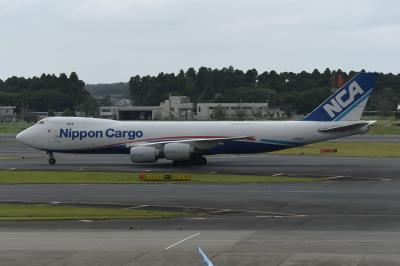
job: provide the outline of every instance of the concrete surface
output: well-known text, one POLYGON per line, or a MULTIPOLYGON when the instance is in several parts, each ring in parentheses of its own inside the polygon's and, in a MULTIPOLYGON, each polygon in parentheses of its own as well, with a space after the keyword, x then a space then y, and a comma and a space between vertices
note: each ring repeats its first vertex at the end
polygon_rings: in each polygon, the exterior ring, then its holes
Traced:
POLYGON ((330 181, 316 183, 268 184, 154 184, 106 185, 0 185, 0 202, 18 201, 39 204, 53 202, 99 204, 120 208, 143 206, 166 209, 173 208, 189 209, 194 206, 207 214, 185 218, 145 220, 29 222, 0 222, 0 265, 202 265, 196 249, 199 245, 216 265, 400 265, 400 158, 320 157, 263 155, 239 156, 213 156, 207 166, 175 168, 165 161, 158 164, 142 165, 132 165, 127 155, 80 155, 56 154, 58 161, 57 166, 49 166, 43 153, 15 144, 1 144, 0 155, 9 159, 0 159, 0 169, 57 169, 115 171, 178 171, 256 173, 290 173, 304 175, 325 175, 333 177, 330 181), (351 176, 344 179, 337 176, 351 176))

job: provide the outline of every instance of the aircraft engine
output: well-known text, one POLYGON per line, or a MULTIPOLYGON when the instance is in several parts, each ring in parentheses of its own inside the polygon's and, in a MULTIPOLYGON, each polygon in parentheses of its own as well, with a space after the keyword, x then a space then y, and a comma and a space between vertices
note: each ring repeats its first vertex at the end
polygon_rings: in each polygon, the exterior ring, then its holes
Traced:
POLYGON ((156 162, 158 158, 159 150, 153 147, 139 146, 137 147, 132 147, 130 151, 130 153, 131 161, 137 163, 147 163, 156 162))
POLYGON ((180 161, 190 160, 194 149, 190 144, 178 143, 169 143, 164 146, 164 152, 165 158, 169 160, 180 161))

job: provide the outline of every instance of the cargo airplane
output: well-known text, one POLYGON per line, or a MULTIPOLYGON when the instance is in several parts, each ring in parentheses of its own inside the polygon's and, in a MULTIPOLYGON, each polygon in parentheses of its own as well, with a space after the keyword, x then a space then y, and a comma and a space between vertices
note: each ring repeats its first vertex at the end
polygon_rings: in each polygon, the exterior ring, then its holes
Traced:
POLYGON ((356 75, 303 119, 299 121, 118 121, 103 119, 76 117, 51 117, 42 119, 34 125, 16 135, 18 141, 33 148, 45 151, 49 156, 49 164, 55 164, 54 153, 118 153, 129 154, 132 162, 139 163, 152 163, 162 158, 172 161, 176 164, 207 164, 206 155, 221 154, 245 154, 270 152, 343 137, 356 134, 365 133, 374 121, 364 121, 360 119, 376 80, 376 74, 361 72, 356 75))

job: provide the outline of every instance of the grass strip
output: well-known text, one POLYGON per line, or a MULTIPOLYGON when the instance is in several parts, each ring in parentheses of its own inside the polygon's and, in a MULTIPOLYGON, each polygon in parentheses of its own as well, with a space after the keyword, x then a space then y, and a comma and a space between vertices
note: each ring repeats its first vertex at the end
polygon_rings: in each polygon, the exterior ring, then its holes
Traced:
MULTIPOLYGON (((121 184, 144 183, 155 183, 151 181, 147 182, 139 181, 139 173, 113 172, 91 172, 81 171, 77 172, 71 171, 35 171, 13 170, 2 170, 0 173, 0 184, 121 184)), ((192 181, 187 181, 185 182, 206 183, 256 183, 260 182, 277 183, 304 182, 317 182, 323 180, 319 178, 305 177, 277 176, 247 175, 204 174, 202 173, 192 174, 192 181)))
POLYGON ((86 207, 59 206, 55 205, 39 205, 17 204, 0 204, 0 221, 21 221, 44 220, 92 220, 115 219, 125 219, 170 218, 190 215, 185 212, 160 211, 154 210, 120 209, 108 208, 86 207))
POLYGON ((300 147, 293 148, 285 150, 274 152, 275 154, 292 155, 304 155, 343 156, 347 156, 388 157, 400 157, 400 142, 380 142, 358 141, 353 141, 349 142, 345 141, 331 141, 327 142, 324 142, 312 144, 300 147), (337 148, 338 152, 337 153, 323 154, 319 153, 321 148, 337 148))
MULTIPOLYGON (((374 124, 370 127, 368 134, 373 134, 382 135, 389 134, 393 135, 400 134, 400 121, 392 119, 393 120, 379 120, 374 124)), ((372 119, 367 119, 370 120, 374 120, 372 119)))
POLYGON ((12 123, 6 122, 2 123, 0 123, 0 133, 18 133, 27 128, 33 125, 33 123, 19 122, 12 123))

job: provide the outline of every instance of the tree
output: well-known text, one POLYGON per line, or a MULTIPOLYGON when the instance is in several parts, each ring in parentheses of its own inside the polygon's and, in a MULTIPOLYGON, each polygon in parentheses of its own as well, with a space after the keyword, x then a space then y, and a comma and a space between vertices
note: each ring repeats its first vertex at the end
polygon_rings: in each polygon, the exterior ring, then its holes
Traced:
POLYGON ((22 97, 24 104, 24 109, 26 110, 47 112, 48 110, 57 111, 62 111, 66 109, 74 111, 74 108, 83 102, 92 98, 90 94, 85 90, 85 83, 79 79, 76 73, 71 73, 70 78, 68 78, 63 72, 58 76, 43 73, 40 77, 25 78, 21 77, 11 77, 4 81, 0 87, 0 105, 14 105, 17 107, 17 111, 20 112, 22 108, 22 97))
POLYGON ((251 113, 252 111, 252 116, 257 119, 258 119, 262 118, 263 114, 262 109, 260 108, 252 108, 251 113))
POLYGON ((71 72, 70 77, 69 75, 69 80, 72 82, 78 82, 79 81, 78 74, 77 76, 76 72, 71 72))
POLYGON ((98 105, 96 101, 92 98, 88 98, 80 104, 79 109, 79 110, 84 112, 86 116, 96 117, 98 114, 98 105))
POLYGON ((69 109, 68 108, 63 111, 63 116, 75 116, 75 113, 69 109))
POLYGON ((389 115, 396 110, 397 104, 399 101, 399 99, 391 88, 383 88, 378 95, 377 100, 377 108, 380 114, 380 115, 387 116, 389 115))
POLYGON ((245 82, 249 84, 255 84, 258 76, 258 74, 257 70, 253 68, 254 69, 249 70, 245 73, 244 78, 245 82))
MULTIPOLYGON (((254 68, 244 71, 229 66, 219 69, 213 69, 205 67, 201 67, 197 70, 190 68, 185 71, 181 70, 177 74, 171 73, 161 73, 156 76, 133 76, 129 82, 129 90, 131 98, 136 105, 157 105, 170 95, 185 95, 190 97, 193 102, 250 102, 263 102, 268 101, 271 107, 277 107, 289 114, 295 113, 300 114, 305 114, 309 112, 332 93, 331 89, 339 86, 357 73, 353 71, 347 72, 327 68, 323 71, 316 69, 310 73, 305 71, 299 73, 287 72, 279 73, 273 70, 263 72, 259 74, 254 68)), ((374 92, 368 105, 369 110, 377 110, 379 105, 381 110, 385 106, 391 106, 391 100, 388 105, 381 102, 394 98, 400 99, 400 75, 378 73, 378 78, 374 92), (389 88, 394 92, 391 96, 387 93, 381 94, 382 88, 389 88)), ((19 87, 22 81, 17 78, 12 81, 19 87)), ((51 76, 45 78, 52 80, 51 76)), ((243 116, 240 112, 239 118, 243 116)))
POLYGON ((242 107, 241 104, 237 107, 236 112, 236 116, 238 120, 243 120, 245 116, 245 112, 242 107))
POLYGON ((220 121, 221 120, 226 120, 226 112, 224 108, 220 105, 219 105, 215 107, 211 115, 212 119, 220 121))

